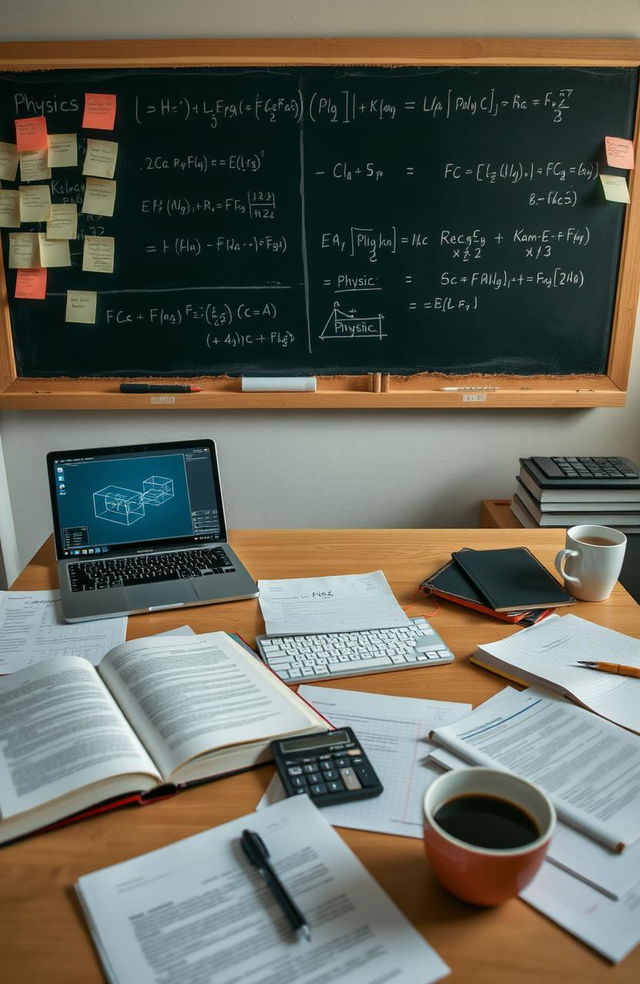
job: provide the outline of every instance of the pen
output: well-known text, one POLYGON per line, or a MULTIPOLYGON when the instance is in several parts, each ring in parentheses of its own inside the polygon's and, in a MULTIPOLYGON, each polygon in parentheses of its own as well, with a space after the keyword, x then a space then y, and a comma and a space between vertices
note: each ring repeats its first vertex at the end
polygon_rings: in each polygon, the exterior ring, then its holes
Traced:
POLYGON ((577 663, 585 667, 600 671, 632 677, 640 678, 640 667, 635 667, 612 663, 583 660, 578 660, 577 663))
POLYGON ((185 384, 154 384, 132 383, 122 383, 120 386, 120 392, 127 393, 141 393, 164 392, 201 392, 201 388, 185 384))
POLYGON ((306 919, 297 906, 278 877, 269 860, 269 852, 261 837, 253 831, 244 828, 241 838, 241 846, 248 860, 259 871, 295 933, 301 933, 310 941, 310 931, 306 919))

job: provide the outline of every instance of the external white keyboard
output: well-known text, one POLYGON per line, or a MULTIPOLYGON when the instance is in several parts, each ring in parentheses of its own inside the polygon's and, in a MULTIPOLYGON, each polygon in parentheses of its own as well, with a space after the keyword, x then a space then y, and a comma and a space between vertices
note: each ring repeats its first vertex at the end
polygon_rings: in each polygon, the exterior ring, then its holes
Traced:
POLYGON ((425 618, 411 618, 411 625, 386 629, 286 636, 260 636, 256 639, 259 653, 265 663, 287 683, 308 682, 319 679, 333 679, 338 677, 411 668, 418 666, 437 666, 454 661, 453 654, 425 618))

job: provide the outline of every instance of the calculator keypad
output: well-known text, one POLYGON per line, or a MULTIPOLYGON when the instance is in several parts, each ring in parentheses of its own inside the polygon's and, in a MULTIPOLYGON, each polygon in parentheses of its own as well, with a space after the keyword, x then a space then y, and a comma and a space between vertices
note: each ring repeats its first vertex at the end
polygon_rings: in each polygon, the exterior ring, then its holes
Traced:
POLYGON ((307 793, 313 797, 344 792, 346 790, 353 792, 375 784, 370 769, 366 768, 361 749, 349 749, 346 755, 342 753, 335 755, 324 755, 313 758, 305 758, 301 765, 297 760, 285 760, 285 767, 289 780, 294 787, 296 793, 307 793))

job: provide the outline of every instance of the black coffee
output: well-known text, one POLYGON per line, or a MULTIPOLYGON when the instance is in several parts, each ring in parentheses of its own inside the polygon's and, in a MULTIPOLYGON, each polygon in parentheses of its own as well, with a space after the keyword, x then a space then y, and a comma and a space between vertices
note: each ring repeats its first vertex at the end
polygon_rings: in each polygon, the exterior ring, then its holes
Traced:
POLYGON ((513 803, 495 796, 478 794, 465 794, 454 798, 442 805, 433 816, 435 820, 447 833, 460 840, 475 846, 496 849, 505 849, 522 847, 533 842, 541 835, 536 823, 523 809, 513 803))

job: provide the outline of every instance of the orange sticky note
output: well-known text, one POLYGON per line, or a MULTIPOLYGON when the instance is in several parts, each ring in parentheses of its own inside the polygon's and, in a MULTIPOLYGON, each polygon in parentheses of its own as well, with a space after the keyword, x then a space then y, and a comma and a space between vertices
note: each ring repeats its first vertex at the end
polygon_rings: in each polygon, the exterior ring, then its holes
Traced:
POLYGON ((15 119, 17 149, 19 153, 27 151, 40 150, 48 147, 48 137, 45 117, 42 116, 38 117, 15 119))
POLYGON ((605 136, 605 149, 608 166, 626 169, 634 169, 634 152, 633 143, 630 139, 607 136, 605 136))
POLYGON ((34 268, 32 269, 19 269, 17 273, 15 291, 15 297, 21 299, 29 299, 40 300, 44 299, 46 295, 47 277, 47 270, 43 268, 34 268))
POLYGON ((110 130, 114 129, 116 106, 116 95, 112 94, 94 93, 85 93, 85 103, 82 124, 83 128, 93 129, 110 130))

